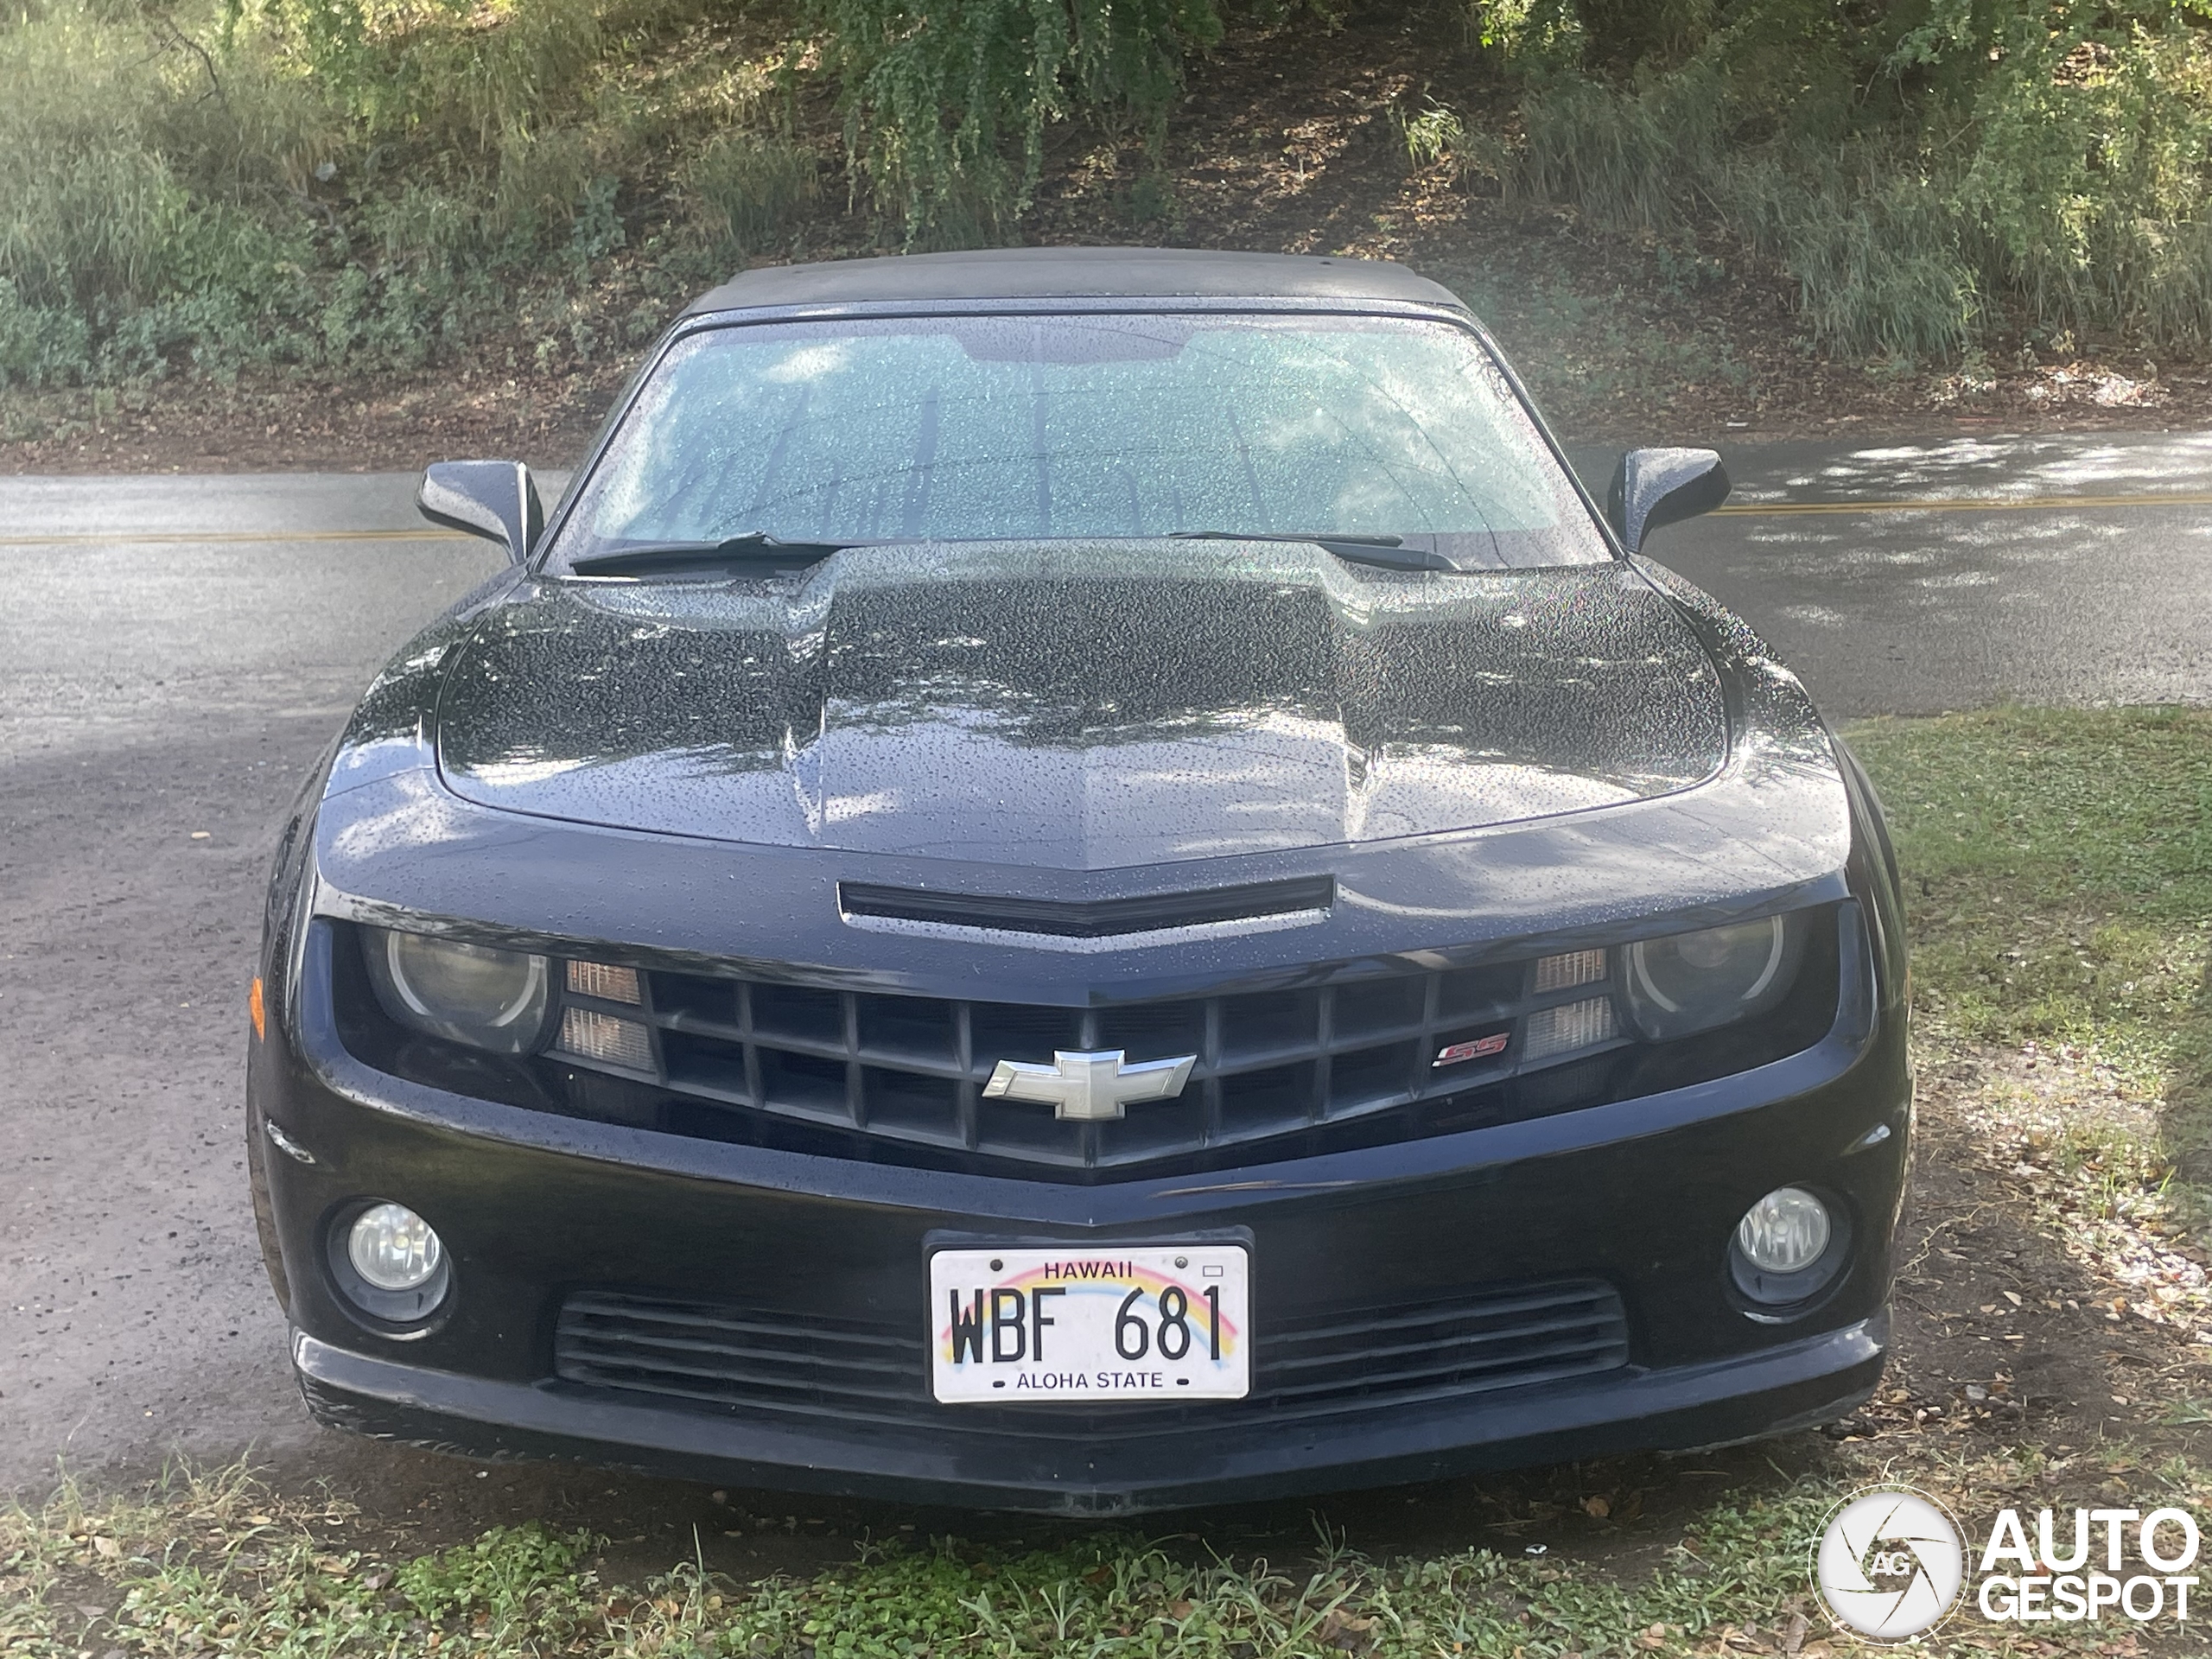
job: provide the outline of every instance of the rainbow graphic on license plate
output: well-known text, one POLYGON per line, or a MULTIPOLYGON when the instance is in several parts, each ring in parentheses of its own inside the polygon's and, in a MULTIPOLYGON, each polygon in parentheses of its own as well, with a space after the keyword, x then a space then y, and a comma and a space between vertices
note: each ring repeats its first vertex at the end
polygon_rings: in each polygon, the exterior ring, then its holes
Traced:
POLYGON ((1104 1248, 1020 1247, 938 1251, 930 1258, 932 1390, 939 1402, 996 1404, 1243 1398, 1249 1391, 1249 1252, 1237 1244, 1116 1245, 1104 1248))

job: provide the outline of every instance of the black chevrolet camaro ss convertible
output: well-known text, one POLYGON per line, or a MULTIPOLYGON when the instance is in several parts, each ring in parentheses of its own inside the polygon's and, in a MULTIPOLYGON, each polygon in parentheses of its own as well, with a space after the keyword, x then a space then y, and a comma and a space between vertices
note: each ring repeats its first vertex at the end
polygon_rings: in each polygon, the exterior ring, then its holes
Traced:
POLYGON ((1586 496, 1492 342, 1448 291, 1386 263, 1122 250, 944 255, 753 271, 697 301, 656 348, 550 516, 520 465, 459 461, 424 475, 423 512, 504 543, 512 563, 408 645, 371 688, 282 833, 254 1000, 248 1144, 264 1240, 308 1403, 325 1423, 486 1456, 559 1454, 728 1483, 1101 1514, 1433 1478, 1507 1465, 1738 1440, 1831 1421, 1875 1385, 1910 1121, 1904 957, 1892 854, 1868 782, 1791 675, 1737 618, 1637 550, 1648 530, 1719 504, 1728 483, 1710 451, 1633 451, 1602 506, 1586 496))

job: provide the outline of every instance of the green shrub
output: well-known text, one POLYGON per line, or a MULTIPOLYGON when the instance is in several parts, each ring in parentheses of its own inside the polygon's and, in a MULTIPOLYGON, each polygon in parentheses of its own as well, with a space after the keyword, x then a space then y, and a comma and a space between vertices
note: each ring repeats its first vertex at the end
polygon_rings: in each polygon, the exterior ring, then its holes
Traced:
POLYGON ((165 246, 188 210, 188 194, 144 134, 164 90, 134 63, 145 51, 124 31, 73 16, 22 23, 0 35, 0 276, 10 279, 22 302, 37 307, 125 305, 155 292, 165 246))
POLYGON ((1001 234, 1026 207, 1040 171, 1044 133, 1049 124, 1078 115, 1139 131, 1156 152, 1186 53, 1219 40, 1222 19, 1213 0, 969 0, 931 6, 923 0, 809 0, 810 16, 820 32, 824 63, 840 86, 850 159, 912 240, 957 243, 1001 234))
POLYGON ((1668 228, 1694 216, 1717 219, 1792 273, 1814 335, 1846 354, 1955 358, 2007 324, 2033 338, 2123 334, 2156 350, 2212 344, 2212 35, 2203 19, 2159 0, 2093 6, 2073 0, 1919 0, 1863 10, 1857 22, 1819 0, 1723 0, 1656 8, 1632 59, 1586 49, 1618 0, 1474 0, 1476 21, 1529 82, 1522 108, 1524 143, 1508 181, 1532 196, 1576 202, 1597 221, 1621 228, 1668 228), (1577 41, 1600 71, 1567 64, 1561 43, 1577 41))
POLYGON ((1635 93, 1623 93, 1602 84, 1577 78, 1561 79, 1527 99, 1523 105, 1527 149, 1519 177, 1523 188, 1539 197, 1579 202, 1599 219, 1614 226, 1643 228, 1667 226, 1698 206, 1698 188, 1713 179, 1728 157, 1727 118, 1718 73, 1701 63, 1635 93))
POLYGON ((441 7, 427 15, 435 21, 392 39, 391 57, 368 84, 367 106, 379 128, 396 127, 418 133, 436 148, 490 152, 517 130, 543 127, 578 113, 596 76, 604 44, 596 0, 522 0, 507 11, 497 28, 471 27, 461 12, 441 7))
POLYGON ((32 307, 21 302, 14 282, 0 276, 0 390, 12 384, 38 387, 49 384, 65 384, 81 378, 91 367, 90 329, 81 314, 68 307, 32 307))
POLYGON ((1789 270, 1798 283, 1801 307, 1815 338, 1852 355, 1882 355, 1904 361, 1955 359, 1976 340, 1984 308, 1976 272, 1962 253, 1962 225, 1942 182, 1876 147, 1850 152, 1844 160, 1829 152, 1755 159, 1730 166, 1717 181, 1717 200, 1749 242, 1789 270))
POLYGON ((524 247, 542 245, 567 232, 607 173, 591 134, 577 127, 514 128, 502 135, 496 147, 495 175, 485 230, 489 238, 517 238, 524 247))
POLYGON ((684 169, 681 188, 689 214, 712 256, 724 262, 741 260, 788 244, 818 194, 818 170, 814 156, 798 143, 784 137, 739 131, 718 134, 701 149, 684 169))
MULTIPOLYGON (((617 207, 617 175, 638 171, 646 126, 607 93, 607 41, 595 0, 511 0, 499 13, 463 12, 442 0, 278 0, 194 14, 112 10, 100 0, 49 0, 0 28, 0 382, 151 379, 181 368, 229 378, 251 365, 417 365, 512 309, 506 302, 518 283, 576 281, 627 238, 617 207)), ((625 0, 633 23, 690 0, 625 0)))

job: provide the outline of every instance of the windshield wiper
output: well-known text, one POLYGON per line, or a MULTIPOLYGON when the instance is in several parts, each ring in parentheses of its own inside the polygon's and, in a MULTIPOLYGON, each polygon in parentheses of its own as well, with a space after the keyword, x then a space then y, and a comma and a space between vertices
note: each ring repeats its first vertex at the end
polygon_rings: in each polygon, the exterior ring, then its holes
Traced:
POLYGON ((1202 530, 1170 532, 1170 538, 1306 543, 1318 546, 1344 560, 1396 569, 1455 571, 1459 568, 1440 555, 1429 550, 1405 548, 1401 536, 1324 533, 1254 532, 1202 530))
POLYGON ((817 562, 855 543, 839 542, 786 541, 764 531, 748 531, 715 542, 671 543, 588 556, 569 561, 569 572, 579 575, 637 573, 721 563, 753 562, 790 564, 817 562))

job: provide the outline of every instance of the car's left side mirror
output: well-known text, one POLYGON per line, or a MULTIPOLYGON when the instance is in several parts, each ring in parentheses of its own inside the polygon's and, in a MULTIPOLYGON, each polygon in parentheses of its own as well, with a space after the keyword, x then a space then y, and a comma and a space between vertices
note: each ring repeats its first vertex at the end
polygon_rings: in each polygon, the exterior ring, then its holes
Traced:
POLYGON ((502 543, 515 563, 526 560, 545 526, 541 499, 527 465, 509 461, 462 461, 435 463, 426 468, 418 488, 416 505, 424 517, 437 524, 502 543))
POLYGON ((1651 530, 1713 510, 1726 499, 1732 487, 1719 454, 1711 449, 1665 448, 1637 449, 1625 453, 1615 469, 1608 491, 1606 514, 1629 553, 1637 554, 1651 530))

